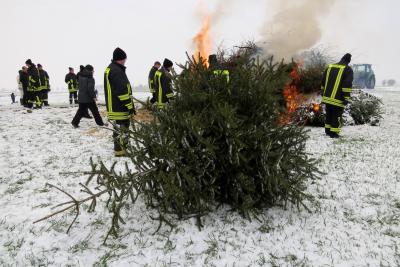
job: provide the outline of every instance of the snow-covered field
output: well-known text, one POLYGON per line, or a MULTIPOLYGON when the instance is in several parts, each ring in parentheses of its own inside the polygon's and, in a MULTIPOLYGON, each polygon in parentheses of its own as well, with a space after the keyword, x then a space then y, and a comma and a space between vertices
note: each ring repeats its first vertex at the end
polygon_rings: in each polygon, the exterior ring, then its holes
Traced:
MULTIPOLYGON (((105 129, 97 128, 93 120, 83 120, 79 129, 73 129, 69 124, 77 108, 52 107, 28 114, 17 105, 10 105, 9 96, 0 97, 0 266, 223 266, 400 266, 400 89, 380 88, 372 92, 382 97, 385 105, 385 116, 380 127, 362 126, 344 128, 342 139, 332 140, 325 137, 321 128, 311 128, 308 150, 319 162, 320 170, 326 173, 320 180, 309 186, 309 192, 317 197, 317 205, 311 207, 313 212, 309 213, 303 210, 274 208, 265 212, 261 220, 248 221, 235 214, 221 210, 205 219, 207 227, 199 231, 194 221, 177 222, 178 226, 171 231, 167 226, 153 235, 159 224, 148 217, 154 212, 147 210, 141 202, 127 210, 128 218, 119 239, 110 239, 106 245, 101 245, 111 217, 102 205, 98 205, 95 213, 89 214, 84 210, 69 234, 64 233, 75 216, 71 213, 60 215, 35 225, 32 222, 50 213, 53 205, 69 200, 66 196, 52 189, 45 187, 45 183, 54 184, 75 195, 81 195, 78 183, 86 181, 86 177, 75 172, 89 170, 89 158, 100 159, 109 164, 115 161, 110 133, 105 129)), ((59 93, 50 96, 50 104, 67 103, 68 95, 59 93)), ((119 164, 125 163, 120 158, 119 164)))

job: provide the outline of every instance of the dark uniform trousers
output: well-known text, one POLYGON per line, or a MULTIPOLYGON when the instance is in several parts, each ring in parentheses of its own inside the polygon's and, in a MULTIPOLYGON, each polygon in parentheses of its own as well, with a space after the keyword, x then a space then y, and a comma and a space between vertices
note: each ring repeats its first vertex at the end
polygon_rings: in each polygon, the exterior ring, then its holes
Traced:
POLYGON ((127 145, 128 145, 128 132, 130 125, 130 120, 115 120, 116 126, 114 126, 114 131, 113 135, 114 143, 114 151, 116 152, 120 152, 125 150, 127 145))
POLYGON ((333 105, 326 104, 326 117, 325 130, 326 134, 330 135, 331 134, 339 134, 341 131, 343 125, 343 121, 342 117, 344 110, 344 108, 333 105))
POLYGON ((77 125, 79 125, 80 121, 83 117, 86 117, 88 113, 88 109, 90 110, 95 120, 97 125, 102 126, 104 126, 104 124, 100 114, 97 106, 95 102, 91 103, 79 103, 79 107, 77 112, 72 121, 72 124, 77 125))
POLYGON ((76 91, 74 92, 69 92, 69 100, 70 104, 73 104, 73 100, 76 105, 78 102, 78 92, 76 91))

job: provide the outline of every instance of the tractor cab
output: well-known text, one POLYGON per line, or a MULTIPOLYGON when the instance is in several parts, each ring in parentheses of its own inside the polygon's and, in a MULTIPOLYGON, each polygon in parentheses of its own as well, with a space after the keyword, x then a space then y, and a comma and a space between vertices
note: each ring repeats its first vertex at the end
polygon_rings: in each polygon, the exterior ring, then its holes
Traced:
POLYGON ((354 72, 354 77, 353 86, 354 88, 365 89, 363 88, 373 89, 375 88, 376 80, 374 72, 372 69, 372 65, 370 64, 355 64, 351 66, 354 72))

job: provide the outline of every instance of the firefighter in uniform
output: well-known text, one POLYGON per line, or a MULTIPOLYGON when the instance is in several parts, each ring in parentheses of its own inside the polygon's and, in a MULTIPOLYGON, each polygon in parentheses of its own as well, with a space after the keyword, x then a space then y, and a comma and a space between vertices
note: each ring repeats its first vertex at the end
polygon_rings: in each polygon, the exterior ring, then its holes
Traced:
POLYGON ((48 93, 50 89, 49 81, 49 77, 48 73, 44 70, 41 64, 38 64, 37 67, 38 67, 39 75, 39 80, 41 85, 39 91, 39 96, 41 101, 45 106, 49 106, 48 101, 48 93))
POLYGON ((221 67, 218 61, 217 56, 218 55, 213 54, 209 56, 209 68, 215 76, 221 76, 225 77, 226 80, 229 84, 230 78, 230 74, 229 70, 223 69, 221 67))
POLYGON ((165 104, 169 102, 173 97, 174 96, 172 88, 172 76, 170 72, 171 72, 173 67, 173 63, 170 59, 165 59, 162 67, 160 70, 156 71, 154 84, 156 89, 156 101, 157 107, 161 109, 165 107, 165 104))
POLYGON ((28 59, 25 63, 28 68, 27 73, 28 71, 28 85, 27 92, 28 108, 32 109, 34 104, 36 104, 35 108, 40 108, 40 104, 37 100, 37 92, 40 85, 38 71, 34 63, 32 63, 31 59, 28 59))
POLYGON ((76 74, 74 73, 74 69, 71 67, 69 67, 69 72, 66 76, 65 79, 65 83, 69 84, 68 85, 69 95, 69 102, 71 106, 73 103, 73 101, 76 105, 78 103, 78 99, 77 92, 78 91, 77 78, 76 74))
POLYGON ((111 64, 106 68, 104 76, 104 85, 106 106, 109 120, 114 121, 115 123, 113 136, 114 142, 114 148, 115 156, 120 157, 126 155, 126 147, 128 143, 128 138, 126 132, 129 128, 131 115, 136 113, 131 96, 132 96, 132 89, 126 73, 126 69, 125 65, 127 56, 125 52, 120 48, 116 48, 113 53, 113 58, 111 64))
POLYGON ((152 93, 152 98, 150 101, 151 104, 154 104, 156 101, 156 92, 154 83, 155 81, 155 76, 156 72, 160 69, 161 65, 161 63, 157 61, 156 61, 151 69, 149 73, 148 80, 148 82, 151 95, 152 93))
POLYGON ((351 54, 345 54, 338 64, 331 64, 323 74, 322 83, 323 97, 322 101, 326 106, 326 112, 325 133, 332 138, 338 138, 342 127, 343 126, 342 117, 345 107, 349 101, 351 96, 353 80, 353 71, 349 65, 351 61, 351 54))

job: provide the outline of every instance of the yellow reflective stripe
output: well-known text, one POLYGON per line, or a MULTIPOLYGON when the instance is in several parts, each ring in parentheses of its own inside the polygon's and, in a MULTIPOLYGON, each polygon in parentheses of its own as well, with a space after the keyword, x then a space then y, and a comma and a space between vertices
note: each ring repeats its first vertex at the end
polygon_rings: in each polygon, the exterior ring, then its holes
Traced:
POLYGON ((343 101, 334 99, 327 97, 323 97, 323 98, 322 102, 327 104, 336 105, 334 106, 344 107, 343 101))
POLYGON ((341 128, 330 128, 331 132, 340 133, 341 132, 341 128))
POLYGON ((162 73, 159 71, 157 71, 155 75, 158 81, 159 88, 158 89, 158 100, 157 102, 158 106, 163 106, 162 99, 162 92, 161 79, 162 73))
POLYGON ((106 81, 107 93, 108 104, 107 108, 109 116, 110 116, 110 113, 112 113, 112 97, 111 88, 109 80, 109 76, 110 68, 106 68, 105 73, 106 77, 106 81))
POLYGON ((325 95, 325 91, 328 85, 329 78, 331 69, 332 69, 331 65, 330 65, 327 72, 325 84, 324 91, 323 95, 325 95))
POLYGON ((325 124, 325 128, 329 129, 333 127, 329 124, 325 124))
POLYGON ((130 84, 128 82, 127 87, 128 91, 128 95, 131 95, 132 93, 132 89, 130 84))
POLYGON ((338 75, 336 79, 336 80, 333 92, 332 93, 331 98, 336 99, 336 96, 339 86, 341 82, 342 77, 344 70, 344 65, 343 68, 340 68, 338 75))
POLYGON ((128 109, 132 109, 133 108, 133 104, 131 103, 125 105, 128 109))
POLYGON ((121 95, 117 97, 122 101, 129 100, 130 99, 130 95, 128 94, 124 94, 126 95, 121 95))
POLYGON ((346 93, 351 93, 352 92, 352 88, 342 88, 342 91, 346 93))
POLYGON ((166 95, 168 99, 169 98, 171 98, 175 95, 172 93, 170 93, 166 95))
POLYGON ((108 118, 111 120, 122 120, 129 119, 129 113, 127 112, 108 112, 108 118))

